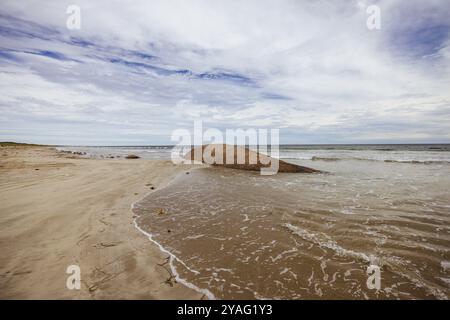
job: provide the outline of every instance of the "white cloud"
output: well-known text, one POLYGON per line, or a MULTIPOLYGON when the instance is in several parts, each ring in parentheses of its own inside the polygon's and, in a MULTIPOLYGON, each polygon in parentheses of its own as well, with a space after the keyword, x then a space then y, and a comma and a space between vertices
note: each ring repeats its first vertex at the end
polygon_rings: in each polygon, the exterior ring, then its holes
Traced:
POLYGON ((0 78, 1 138, 32 139, 36 142, 57 143, 64 141, 65 129, 61 127, 55 139, 46 131, 51 124, 67 127, 67 142, 92 144, 118 141, 148 143, 168 143, 172 129, 191 126, 194 119, 203 119, 207 124, 219 127, 277 126, 289 133, 289 143, 304 139, 301 135, 309 136, 315 142, 355 142, 355 133, 364 141, 418 141, 449 141, 450 70, 448 2, 435 0, 426 4, 418 1, 377 1, 382 13, 382 30, 370 32, 366 27, 366 1, 183 1, 76 1, 81 8, 82 27, 79 31, 65 29, 67 1, 40 2, 30 1, 3 1, 2 6, 0 41, 0 78))

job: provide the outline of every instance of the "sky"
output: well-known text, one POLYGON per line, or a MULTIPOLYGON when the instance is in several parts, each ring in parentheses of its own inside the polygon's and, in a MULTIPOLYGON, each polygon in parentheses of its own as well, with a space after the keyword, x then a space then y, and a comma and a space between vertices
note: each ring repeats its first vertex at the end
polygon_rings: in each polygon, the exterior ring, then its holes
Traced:
POLYGON ((60 0, 56 1, 2 0, 0 7, 0 141, 81 145, 135 145, 172 144, 171 133, 177 129, 192 129, 195 120, 203 120, 203 128, 234 129, 280 129, 280 143, 316 144, 347 143, 450 143, 450 0, 324 1, 319 0, 175 1, 60 0), (380 29, 369 29, 366 22, 370 15, 366 10, 371 4, 380 7, 380 29), (68 29, 68 5, 77 5, 80 9, 80 29, 68 29))

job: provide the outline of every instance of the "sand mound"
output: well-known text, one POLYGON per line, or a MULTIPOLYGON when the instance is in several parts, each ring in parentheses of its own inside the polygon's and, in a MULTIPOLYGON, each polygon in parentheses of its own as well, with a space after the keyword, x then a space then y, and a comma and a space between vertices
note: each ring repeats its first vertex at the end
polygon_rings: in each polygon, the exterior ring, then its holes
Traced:
POLYGON ((289 163, 248 149, 244 147, 222 144, 211 144, 192 148, 189 152, 185 154, 184 159, 206 163, 211 165, 244 170, 259 171, 263 168, 274 168, 273 163, 278 161, 278 172, 301 173, 308 173, 321 172, 318 170, 289 163))

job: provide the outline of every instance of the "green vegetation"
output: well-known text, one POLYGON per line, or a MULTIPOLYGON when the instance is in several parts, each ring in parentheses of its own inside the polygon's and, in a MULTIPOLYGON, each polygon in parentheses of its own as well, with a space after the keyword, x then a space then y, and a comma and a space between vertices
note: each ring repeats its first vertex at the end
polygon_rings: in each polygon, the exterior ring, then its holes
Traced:
POLYGON ((45 145, 33 144, 22 143, 10 142, 0 142, 0 147, 6 147, 11 146, 22 147, 39 146, 43 146, 45 145))

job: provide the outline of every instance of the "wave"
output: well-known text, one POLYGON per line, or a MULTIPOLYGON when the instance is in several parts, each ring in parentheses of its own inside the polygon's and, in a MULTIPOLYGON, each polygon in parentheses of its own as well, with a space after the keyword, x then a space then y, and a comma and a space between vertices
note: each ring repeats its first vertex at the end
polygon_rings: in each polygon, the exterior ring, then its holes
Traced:
POLYGON ((441 300, 448 300, 448 297, 444 291, 434 286, 426 280, 422 278, 420 274, 415 271, 408 270, 407 266, 409 262, 397 257, 391 256, 377 256, 373 254, 368 254, 344 248, 339 245, 327 235, 318 233, 313 233, 289 223, 286 223, 282 225, 289 230, 293 234, 298 236, 304 240, 325 249, 331 250, 337 255, 343 257, 347 257, 359 260, 369 264, 370 265, 377 265, 381 267, 385 265, 389 266, 392 272, 404 277, 419 287, 425 288, 428 293, 441 300))
MULTIPOLYGON (((158 242, 154 239, 152 234, 144 230, 138 225, 137 220, 139 217, 138 215, 133 221, 135 227, 138 231, 142 233, 153 243, 158 247, 160 251, 164 253, 169 255, 169 265, 172 273, 175 277, 175 280, 180 283, 187 287, 196 291, 206 296, 210 300, 218 300, 215 296, 211 291, 207 289, 201 288, 181 277, 178 272, 173 262, 176 261, 186 268, 189 271, 194 274, 199 274, 198 270, 194 270, 185 264, 185 262, 183 261, 174 254, 165 248, 158 242)), ((131 204, 131 210, 135 213, 135 209, 136 205, 139 201, 131 204)))
POLYGON ((313 161, 338 161, 343 160, 343 158, 329 157, 322 157, 314 156, 310 159, 313 161))
POLYGON ((444 160, 395 160, 387 159, 382 161, 385 161, 383 162, 398 163, 402 163, 421 164, 450 164, 450 161, 444 160))
POLYGON ((160 243, 153 239, 153 235, 147 232, 138 226, 136 219, 135 218, 134 223, 135 228, 142 233, 147 236, 150 241, 157 245, 161 252, 165 253, 169 255, 169 264, 171 271, 175 277, 176 281, 183 284, 183 285, 200 293, 203 294, 211 300, 216 300, 216 298, 212 292, 207 289, 200 288, 184 279, 185 278, 181 278, 173 262, 176 261, 183 265, 186 269, 196 274, 200 273, 199 272, 188 267, 185 263, 172 253, 163 247, 160 243))
POLYGON ((291 155, 288 157, 279 157, 282 159, 303 160, 334 162, 346 160, 357 161, 370 161, 379 162, 394 163, 417 164, 431 165, 442 164, 450 164, 450 160, 425 160, 403 159, 378 159, 367 157, 350 157, 342 156, 344 157, 312 156, 298 156, 293 157, 291 155))
POLYGON ((311 233, 297 226, 295 226, 289 223, 285 223, 283 226, 289 230, 294 234, 298 236, 304 240, 312 243, 324 248, 334 251, 338 256, 349 257, 367 262, 373 264, 380 260, 376 256, 354 251, 352 250, 346 249, 338 245, 335 241, 331 240, 328 236, 323 235, 319 237, 317 234, 311 233))

